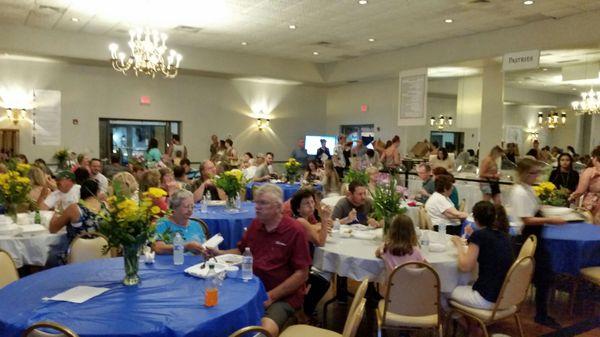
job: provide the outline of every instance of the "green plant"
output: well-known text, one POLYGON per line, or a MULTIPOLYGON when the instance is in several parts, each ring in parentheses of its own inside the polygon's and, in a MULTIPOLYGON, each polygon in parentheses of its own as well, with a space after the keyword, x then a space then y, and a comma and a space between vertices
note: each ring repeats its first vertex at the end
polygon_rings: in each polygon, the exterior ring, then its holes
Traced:
POLYGON ((286 171, 286 176, 288 180, 289 181, 293 181, 296 179, 299 172, 301 168, 301 164, 295 159, 293 158, 289 158, 287 162, 283 165, 286 171))
POLYGON ((360 183, 366 186, 369 182, 369 175, 365 172, 363 171, 350 169, 349 171, 344 174, 344 182, 349 184, 355 181, 360 183))
POLYGON ((244 188, 246 183, 242 171, 236 169, 224 172, 222 175, 218 176, 215 182, 216 186, 221 189, 227 194, 228 198, 235 198, 240 191, 244 188))
POLYGON ((401 203, 403 196, 402 194, 398 192, 396 179, 392 176, 388 184, 377 185, 373 194, 373 205, 374 211, 373 215, 375 219, 380 220, 392 216, 405 213, 407 208, 401 207, 401 203))
POLYGON ((28 195, 31 188, 30 180, 27 175, 30 168, 30 164, 19 163, 15 160, 11 159, 6 164, 8 171, 5 173, 0 174, 0 204, 4 205, 7 209, 7 213, 12 217, 16 217, 17 208, 23 204, 31 204, 31 202, 28 195))

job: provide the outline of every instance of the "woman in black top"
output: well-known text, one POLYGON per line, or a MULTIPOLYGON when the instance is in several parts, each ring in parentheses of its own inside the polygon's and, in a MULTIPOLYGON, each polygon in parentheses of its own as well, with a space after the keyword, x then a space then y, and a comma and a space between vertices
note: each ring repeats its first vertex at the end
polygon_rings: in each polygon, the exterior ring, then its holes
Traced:
MULTIPOLYGON (((478 278, 472 286, 459 286, 452 291, 450 299, 471 307, 485 309, 492 309, 497 300, 505 277, 513 262, 513 254, 510 239, 502 223, 497 221, 495 205, 488 201, 479 201, 473 208, 473 215, 476 225, 481 229, 474 232, 468 240, 468 247, 465 251, 462 240, 458 237, 451 237, 457 248, 459 269, 464 272, 470 272, 479 265, 478 278)), ((477 322, 470 324, 471 331, 477 329, 477 322)))
POLYGON ((568 153, 562 153, 558 158, 558 167, 554 170, 551 173, 549 180, 551 182, 558 188, 565 188, 572 192, 576 190, 579 180, 579 174, 574 170, 572 166, 573 162, 572 156, 568 153))

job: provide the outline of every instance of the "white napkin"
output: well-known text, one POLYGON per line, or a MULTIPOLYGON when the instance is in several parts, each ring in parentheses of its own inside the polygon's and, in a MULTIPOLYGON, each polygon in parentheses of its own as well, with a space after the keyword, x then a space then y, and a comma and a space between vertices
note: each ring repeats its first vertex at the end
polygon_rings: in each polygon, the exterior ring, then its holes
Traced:
POLYGON ((217 246, 224 241, 224 240, 223 236, 219 233, 218 233, 213 236, 207 241, 205 242, 203 246, 207 248, 215 249, 219 247, 217 246))
POLYGON ((49 298, 43 298, 46 300, 65 301, 80 304, 111 289, 108 288, 94 287, 84 286, 77 286, 68 290, 58 294, 53 297, 49 298))
POLYGON ((429 251, 432 252, 442 252, 446 251, 446 246, 442 244, 438 243, 430 243, 429 247, 429 251))
MULTIPOLYGON (((204 266, 204 268, 201 267, 204 265, 204 262, 197 264, 190 267, 184 270, 184 272, 193 276, 201 278, 206 278, 206 277, 208 273, 209 269, 208 265, 204 266)), ((223 264, 217 263, 216 263, 214 269, 215 267, 215 272, 218 274, 223 272, 226 271, 227 266, 223 264)))

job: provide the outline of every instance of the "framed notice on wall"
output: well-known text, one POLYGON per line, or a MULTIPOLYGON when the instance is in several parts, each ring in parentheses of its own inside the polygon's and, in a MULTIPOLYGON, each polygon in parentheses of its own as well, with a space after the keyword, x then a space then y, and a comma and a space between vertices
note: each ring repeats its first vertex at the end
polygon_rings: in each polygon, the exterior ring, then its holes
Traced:
POLYGON ((399 93, 398 116, 398 126, 405 126, 426 125, 426 119, 427 87, 427 68, 399 72, 399 93))
POLYGON ((34 100, 35 108, 32 114, 33 129, 32 136, 32 141, 33 145, 52 145, 57 146, 61 145, 61 92, 54 90, 44 90, 34 89, 34 100))

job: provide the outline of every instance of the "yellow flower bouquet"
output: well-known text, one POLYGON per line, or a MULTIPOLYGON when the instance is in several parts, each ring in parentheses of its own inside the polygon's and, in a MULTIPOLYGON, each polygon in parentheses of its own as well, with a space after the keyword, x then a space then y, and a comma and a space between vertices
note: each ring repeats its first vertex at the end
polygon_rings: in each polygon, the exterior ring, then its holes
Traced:
POLYGON ((107 238, 109 245, 104 247, 105 253, 112 248, 122 248, 125 266, 125 278, 123 282, 126 285, 134 285, 139 283, 138 268, 138 261, 140 249, 149 241, 153 238, 155 231, 154 220, 158 218, 162 214, 162 210, 154 204, 153 200, 167 195, 167 192, 159 188, 151 188, 146 192, 141 195, 139 202, 124 196, 120 191, 120 187, 115 183, 115 194, 108 198, 99 215, 101 219, 99 226, 99 232, 107 238))
POLYGON ((30 167, 28 164, 18 163, 14 160, 7 161, 8 172, 0 174, 0 202, 5 208, 5 213, 16 222, 17 210, 19 206, 25 204, 29 205, 31 202, 29 199, 28 195, 31 189, 30 179, 27 177, 30 167))
POLYGON ((238 194, 245 188, 246 182, 243 175, 242 171, 238 169, 233 169, 225 172, 216 178, 215 185, 219 188, 223 190, 227 196, 227 208, 231 209, 235 209, 235 201, 238 194))
POLYGON ((553 183, 549 182, 543 182, 538 185, 533 187, 534 192, 539 199, 542 204, 545 205, 564 207, 568 206, 568 198, 570 193, 566 188, 557 189, 553 183))
POLYGON ((301 164, 295 159, 293 158, 289 158, 287 162, 284 165, 284 169, 285 167, 287 181, 291 183, 295 182, 298 178, 298 175, 301 168, 301 164))

